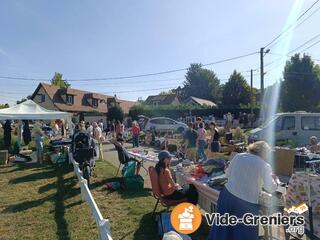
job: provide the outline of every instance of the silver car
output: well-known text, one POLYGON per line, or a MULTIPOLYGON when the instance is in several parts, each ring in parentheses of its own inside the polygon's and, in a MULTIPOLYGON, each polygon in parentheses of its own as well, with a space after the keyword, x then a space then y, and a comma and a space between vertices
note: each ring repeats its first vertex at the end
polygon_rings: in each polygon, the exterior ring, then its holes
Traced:
POLYGON ((179 122, 170 118, 164 117, 156 117, 158 118, 153 118, 149 119, 145 127, 146 130, 168 131, 173 131, 181 133, 185 131, 188 127, 185 123, 179 122))

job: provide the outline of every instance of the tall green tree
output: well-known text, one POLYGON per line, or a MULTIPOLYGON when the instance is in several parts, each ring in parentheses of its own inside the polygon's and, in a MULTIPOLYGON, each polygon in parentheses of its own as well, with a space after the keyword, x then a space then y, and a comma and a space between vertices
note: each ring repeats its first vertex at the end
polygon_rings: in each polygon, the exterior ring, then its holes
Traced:
POLYGON ((222 98, 222 102, 223 106, 228 107, 237 107, 235 108, 241 107, 244 105, 248 106, 250 103, 250 87, 247 82, 245 78, 240 73, 235 70, 234 71, 228 81, 223 87, 222 98))
POLYGON ((204 69, 201 64, 191 64, 186 75, 186 79, 184 83, 183 94, 183 98, 187 98, 191 96, 215 101, 219 100, 221 96, 220 81, 212 70, 204 69))
POLYGON ((107 115, 107 119, 113 121, 113 120, 118 121, 116 120, 123 121, 124 117, 124 113, 122 109, 119 104, 115 104, 111 106, 108 109, 107 115))
POLYGON ((63 79, 63 75, 61 73, 55 72, 54 76, 51 80, 51 85, 55 86, 62 87, 66 88, 70 86, 71 85, 67 82, 68 81, 63 79))
POLYGON ((316 110, 319 106, 320 98, 319 90, 320 92, 320 69, 319 65, 314 64, 310 56, 304 54, 301 58, 299 54, 296 54, 287 62, 284 71, 284 79, 282 83, 281 92, 281 107, 283 111, 298 111, 296 110, 312 111, 316 110))

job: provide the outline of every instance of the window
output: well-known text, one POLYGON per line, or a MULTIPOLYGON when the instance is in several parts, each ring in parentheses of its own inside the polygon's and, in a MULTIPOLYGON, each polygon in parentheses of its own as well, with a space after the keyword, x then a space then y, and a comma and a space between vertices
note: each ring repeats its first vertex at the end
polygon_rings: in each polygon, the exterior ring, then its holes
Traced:
POLYGON ((98 107, 98 99, 93 98, 92 101, 93 108, 94 107, 98 107))
POLYGON ((43 94, 38 94, 38 99, 39 103, 41 103, 45 102, 45 95, 43 94))
POLYGON ((304 130, 316 130, 316 131, 320 130, 320 117, 312 116, 305 116, 307 117, 302 117, 301 120, 301 128, 304 130))
POLYGON ((67 103, 70 104, 74 104, 74 96, 72 95, 67 95, 66 98, 67 103))
POLYGON ((165 124, 165 119, 154 119, 149 121, 151 122, 149 123, 156 124, 165 124))
POLYGON ((170 125, 176 124, 175 123, 173 120, 169 119, 164 119, 165 123, 165 124, 170 125))
POLYGON ((282 121, 282 129, 280 130, 295 130, 295 117, 293 116, 286 116, 288 117, 284 117, 282 121))

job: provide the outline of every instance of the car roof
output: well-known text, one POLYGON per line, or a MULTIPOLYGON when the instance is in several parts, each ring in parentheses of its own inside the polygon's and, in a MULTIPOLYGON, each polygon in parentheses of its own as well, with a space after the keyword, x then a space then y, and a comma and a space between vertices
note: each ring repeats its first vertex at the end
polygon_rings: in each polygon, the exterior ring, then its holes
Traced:
POLYGON ((295 112, 291 112, 277 113, 276 116, 285 116, 289 115, 290 116, 297 115, 316 116, 320 116, 320 113, 309 112, 301 111, 297 111, 295 112))
POLYGON ((150 118, 150 120, 161 119, 166 119, 175 120, 167 117, 156 117, 154 118, 150 118))

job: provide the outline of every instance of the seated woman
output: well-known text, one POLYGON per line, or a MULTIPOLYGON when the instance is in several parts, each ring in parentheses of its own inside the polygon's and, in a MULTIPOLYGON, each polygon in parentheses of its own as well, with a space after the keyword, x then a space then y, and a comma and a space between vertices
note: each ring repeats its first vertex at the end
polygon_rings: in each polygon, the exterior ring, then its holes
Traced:
MULTIPOLYGON (((255 215, 259 215, 259 207, 258 202, 259 196, 263 188, 270 193, 275 191, 277 187, 275 175, 272 174, 271 166, 266 162, 270 149, 269 145, 263 141, 258 141, 248 146, 248 153, 237 154, 232 160, 226 171, 228 181, 224 188, 220 193, 217 205, 217 213, 223 215, 227 213, 235 216, 239 219, 243 217, 244 214, 249 213, 255 215)), ((258 240, 259 226, 247 226, 243 224, 238 224, 234 226, 223 226, 215 223, 212 228, 210 233, 209 240, 258 240)))
POLYGON ((120 162, 120 163, 125 165, 129 162, 132 161, 136 162, 137 166, 136 165, 136 170, 135 174, 138 175, 142 166, 142 163, 136 159, 130 156, 127 149, 125 148, 124 144, 124 140, 121 135, 119 135, 116 141, 112 141, 113 145, 114 144, 116 149, 118 153, 118 159, 120 162))
POLYGON ((312 136, 311 138, 310 136, 310 142, 309 149, 312 153, 316 153, 320 152, 320 147, 318 139, 316 136, 312 136))
POLYGON ((160 188, 166 199, 171 200, 178 200, 187 199, 187 201, 195 205, 197 204, 198 198, 198 193, 194 186, 190 184, 188 188, 183 188, 174 182, 174 181, 171 174, 170 168, 170 164, 172 157, 172 156, 168 151, 164 150, 160 152, 158 156, 159 160, 155 167, 157 173, 159 177, 160 188))

